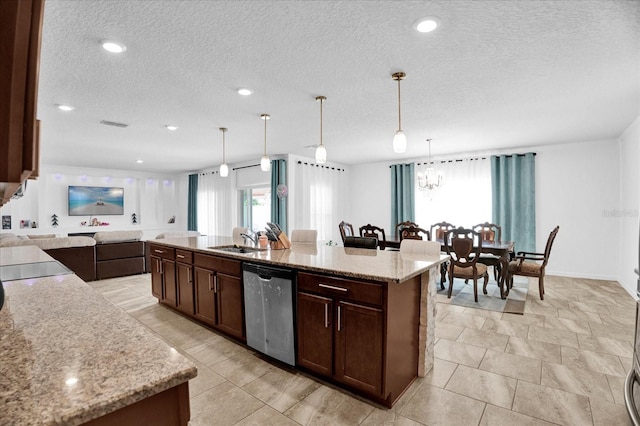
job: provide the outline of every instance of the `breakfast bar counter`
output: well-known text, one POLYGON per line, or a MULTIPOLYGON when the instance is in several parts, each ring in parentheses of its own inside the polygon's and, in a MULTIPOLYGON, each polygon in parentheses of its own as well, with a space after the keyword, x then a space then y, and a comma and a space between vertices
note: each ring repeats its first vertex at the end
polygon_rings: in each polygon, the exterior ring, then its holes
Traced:
MULTIPOLYGON (((197 375, 195 365, 122 310, 112 304, 72 273, 4 281, 5 303, 0 313, 0 393, 2 404, 0 411, 0 424, 96 424, 136 424, 143 418, 151 424, 187 424, 189 417, 188 380, 197 375)), ((35 247, 0 248, 0 266, 56 261, 35 247)))

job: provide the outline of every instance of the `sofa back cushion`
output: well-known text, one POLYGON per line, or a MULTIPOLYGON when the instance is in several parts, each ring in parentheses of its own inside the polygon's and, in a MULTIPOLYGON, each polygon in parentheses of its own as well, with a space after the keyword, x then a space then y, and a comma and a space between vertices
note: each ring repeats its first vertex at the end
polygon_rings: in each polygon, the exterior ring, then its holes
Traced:
POLYGON ((94 238, 96 242, 100 244, 105 243, 118 242, 133 241, 137 241, 141 240, 143 233, 142 231, 137 231, 133 230, 131 231, 111 231, 99 232, 95 233, 94 238))

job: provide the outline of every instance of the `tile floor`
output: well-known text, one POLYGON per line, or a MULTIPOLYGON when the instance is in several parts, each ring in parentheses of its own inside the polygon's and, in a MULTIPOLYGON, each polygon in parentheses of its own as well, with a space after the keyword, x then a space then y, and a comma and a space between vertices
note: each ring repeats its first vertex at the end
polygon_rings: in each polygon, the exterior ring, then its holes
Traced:
POLYGON ((393 409, 389 410, 371 404, 292 370, 282 369, 264 361, 251 350, 236 344, 164 307, 151 296, 149 274, 88 283, 107 299, 127 312, 193 361, 198 366, 198 376, 190 382, 191 410, 191 425, 405 425, 630 425, 624 405, 623 384, 626 372, 631 368, 635 317, 635 300, 616 282, 556 277, 547 277, 545 301, 539 299, 536 281, 531 282, 524 315, 507 314, 449 305, 446 295, 438 295, 436 325, 435 366, 427 377, 416 380, 393 409))

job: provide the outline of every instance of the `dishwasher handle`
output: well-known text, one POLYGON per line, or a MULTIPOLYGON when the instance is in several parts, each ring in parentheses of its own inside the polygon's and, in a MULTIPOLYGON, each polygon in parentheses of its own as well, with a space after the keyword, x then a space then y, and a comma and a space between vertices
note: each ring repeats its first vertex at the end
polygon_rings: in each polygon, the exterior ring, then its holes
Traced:
POLYGON ((294 276, 294 272, 288 269, 278 268, 250 263, 243 263, 243 271, 246 272, 256 274, 260 279, 265 281, 269 281, 273 278, 282 278, 291 280, 294 276))

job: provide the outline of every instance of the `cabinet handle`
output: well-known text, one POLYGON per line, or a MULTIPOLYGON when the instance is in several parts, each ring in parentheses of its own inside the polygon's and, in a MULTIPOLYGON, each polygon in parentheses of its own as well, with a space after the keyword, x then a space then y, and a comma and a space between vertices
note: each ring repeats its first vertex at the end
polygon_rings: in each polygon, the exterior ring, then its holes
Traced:
POLYGON ((178 254, 177 257, 183 259, 186 257, 183 255, 178 254))
POLYGON ((338 306, 337 316, 337 320, 338 324, 337 323, 338 329, 338 331, 341 331, 341 308, 342 307, 338 306))
POLYGON ((154 252, 162 254, 163 253, 165 252, 162 250, 154 249, 154 252))
POLYGON ((326 284, 319 283, 318 286, 324 288, 332 290, 342 291, 343 292, 347 292, 348 290, 348 289, 340 287, 338 287, 326 284))
POLYGON ((328 304, 327 302, 324 306, 324 324, 325 328, 327 328, 329 327, 328 316, 328 304))
POLYGON ((212 276, 213 275, 209 275, 208 278, 209 290, 212 291, 213 289, 212 278, 211 280, 212 276))
POLYGON ((214 293, 217 293, 218 291, 218 284, 217 275, 215 275, 213 276, 214 282, 214 293))

